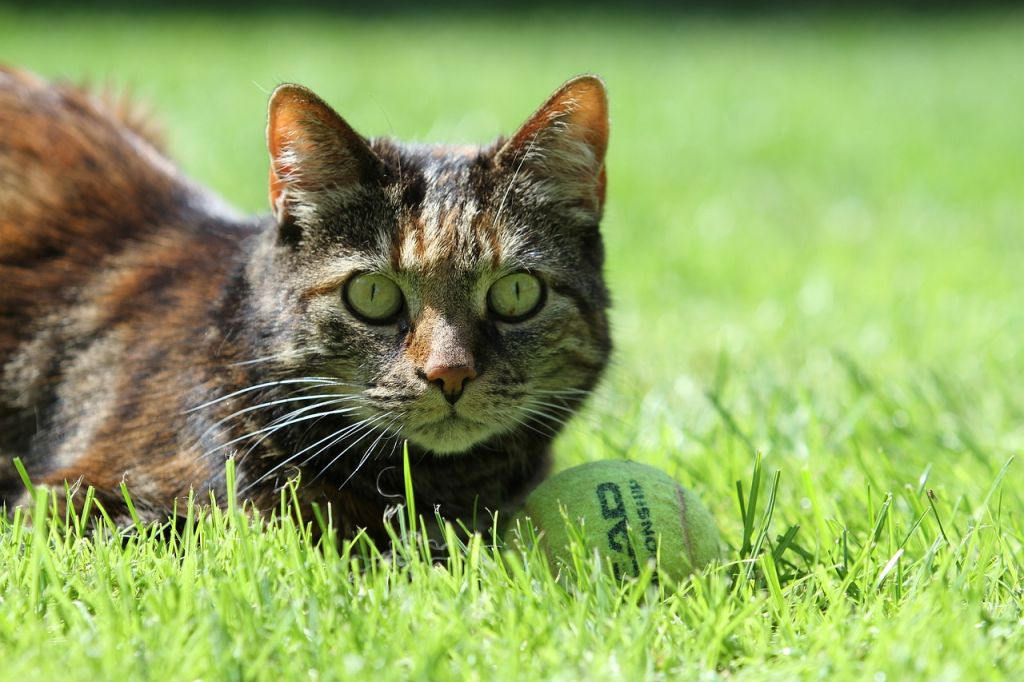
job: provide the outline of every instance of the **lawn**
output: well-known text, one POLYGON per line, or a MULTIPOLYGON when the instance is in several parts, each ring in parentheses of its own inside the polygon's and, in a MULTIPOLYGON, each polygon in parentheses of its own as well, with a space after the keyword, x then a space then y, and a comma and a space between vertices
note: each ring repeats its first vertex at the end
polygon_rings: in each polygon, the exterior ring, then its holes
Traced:
POLYGON ((271 87, 288 79, 313 87, 363 134, 479 143, 511 130, 566 77, 593 70, 608 81, 613 116, 605 226, 616 350, 613 368, 587 410, 557 442, 558 468, 596 459, 629 458, 662 467, 700 495, 718 520, 724 544, 723 563, 679 585, 618 584, 585 554, 556 580, 539 558, 475 540, 436 565, 412 545, 386 558, 351 545, 317 550, 290 519, 257 522, 234 512, 202 514, 184 537, 161 539, 150 529, 126 540, 43 524, 0 521, 0 679, 472 679, 1020 679, 1024 672, 1024 182, 1024 13, 739 17, 557 13, 516 16, 266 14, 56 14, 0 9, 0 60, 46 74, 129 88, 162 120, 171 152, 189 173, 247 211, 266 206, 265 102, 271 87))

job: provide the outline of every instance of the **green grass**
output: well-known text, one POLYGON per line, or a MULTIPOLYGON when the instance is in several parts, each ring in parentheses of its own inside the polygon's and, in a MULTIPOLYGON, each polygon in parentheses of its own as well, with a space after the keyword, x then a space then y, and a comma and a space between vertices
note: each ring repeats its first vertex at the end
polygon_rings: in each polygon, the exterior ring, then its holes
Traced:
POLYGON ((515 127, 562 79, 584 70, 604 74, 611 92, 613 125, 606 234, 618 351, 608 379, 588 410, 558 442, 558 466, 623 456, 663 467, 701 495, 718 520, 727 546, 722 565, 679 586, 618 585, 583 555, 577 573, 557 581, 538 559, 476 541, 434 566, 414 546, 382 558, 352 545, 316 551, 290 519, 250 521, 234 512, 203 514, 185 537, 160 540, 150 530, 125 540, 0 519, 0 679, 695 679, 699 676, 765 679, 1019 679, 1024 672, 1024 485, 1024 277, 1024 12, 911 19, 892 15, 738 20, 677 16, 400 17, 97 15, 55 16, 0 10, 0 58, 44 73, 130 86, 164 120, 171 150, 188 172, 249 211, 265 207, 264 107, 267 91, 279 81, 296 80, 315 88, 362 132, 425 140, 482 141, 515 127))

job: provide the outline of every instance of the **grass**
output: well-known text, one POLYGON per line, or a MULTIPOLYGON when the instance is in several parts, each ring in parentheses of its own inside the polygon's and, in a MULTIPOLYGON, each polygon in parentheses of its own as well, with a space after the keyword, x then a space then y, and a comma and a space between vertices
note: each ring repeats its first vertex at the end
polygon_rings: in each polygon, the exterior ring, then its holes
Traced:
POLYGON ((933 18, 885 15, 740 19, 688 16, 387 17, 47 14, 0 9, 0 59, 48 74, 130 85, 164 120, 171 150, 188 172, 249 211, 265 207, 263 113, 267 89, 286 79, 314 87, 362 132, 426 140, 483 141, 512 128, 566 76, 596 70, 610 83, 613 125, 606 234, 617 346, 615 366, 589 409, 558 442, 559 467, 602 458, 629 457, 664 468, 699 493, 719 521, 726 546, 722 565, 679 585, 617 584, 587 556, 578 556, 580 569, 557 580, 537 557, 473 540, 437 566, 412 541, 387 558, 357 544, 317 551, 289 515, 256 521, 234 510, 199 513, 183 536, 84 534, 74 524, 0 522, 0 679, 527 679, 863 678, 1016 679, 1024 672, 1024 498, 1019 457, 1024 451, 1024 238, 1023 14, 1018 11, 933 18))

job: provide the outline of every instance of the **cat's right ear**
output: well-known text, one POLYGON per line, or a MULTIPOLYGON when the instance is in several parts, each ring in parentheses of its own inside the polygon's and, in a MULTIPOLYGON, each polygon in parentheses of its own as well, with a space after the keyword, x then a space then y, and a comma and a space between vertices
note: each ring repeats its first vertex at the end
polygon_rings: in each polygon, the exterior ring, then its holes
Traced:
POLYGON ((354 131, 334 110, 310 90, 299 85, 285 84, 276 88, 270 97, 267 132, 267 142, 271 160, 269 178, 269 196, 273 214, 282 230, 295 231, 319 211, 342 206, 383 172, 383 163, 370 148, 368 141, 354 131))
POLYGON ((566 82, 541 106, 497 152, 496 160, 499 165, 513 170, 513 178, 521 174, 533 178, 536 197, 572 206, 585 219, 599 219, 605 200, 605 156, 608 144, 609 126, 607 95, 603 81, 595 75, 583 75, 566 82))

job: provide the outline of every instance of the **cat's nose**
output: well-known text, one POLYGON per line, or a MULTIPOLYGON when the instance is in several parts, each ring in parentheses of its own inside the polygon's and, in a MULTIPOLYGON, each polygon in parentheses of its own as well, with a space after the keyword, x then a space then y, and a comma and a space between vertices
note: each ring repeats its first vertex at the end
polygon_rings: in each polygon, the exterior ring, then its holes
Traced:
POLYGON ((438 363, 425 367, 424 372, 428 381, 437 385, 442 391, 447 401, 453 405, 461 397, 466 383, 478 376, 472 364, 464 364, 452 366, 438 363))

